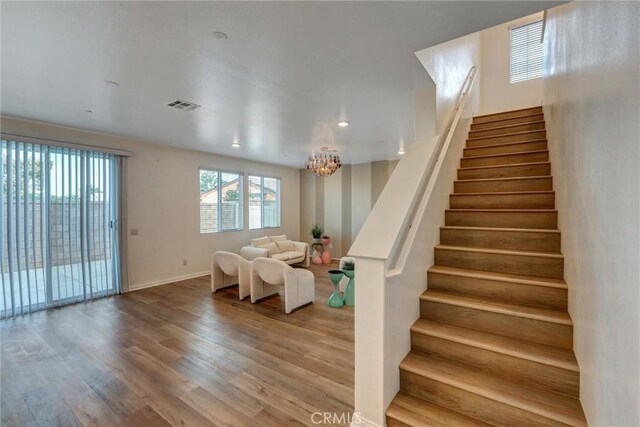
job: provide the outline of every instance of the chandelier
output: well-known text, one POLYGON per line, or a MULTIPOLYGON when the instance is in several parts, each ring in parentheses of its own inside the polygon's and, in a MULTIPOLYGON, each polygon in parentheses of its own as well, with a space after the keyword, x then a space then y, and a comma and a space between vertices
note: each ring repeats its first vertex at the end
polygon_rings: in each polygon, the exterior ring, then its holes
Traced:
POLYGON ((310 155, 305 163, 305 168, 324 178, 330 176, 338 170, 343 165, 338 154, 333 154, 336 150, 329 151, 326 147, 322 147, 320 153, 313 153, 310 155))

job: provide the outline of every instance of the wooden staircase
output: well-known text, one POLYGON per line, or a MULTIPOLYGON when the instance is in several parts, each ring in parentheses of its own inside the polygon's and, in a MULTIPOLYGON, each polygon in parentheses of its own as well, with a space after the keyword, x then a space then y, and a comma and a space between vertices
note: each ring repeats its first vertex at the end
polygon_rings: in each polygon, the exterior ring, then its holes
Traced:
POLYGON ((579 399, 579 368, 573 352, 573 325, 567 310, 567 286, 563 278, 563 265, 544 120, 541 106, 519 110, 474 117, 454 189, 440 235, 440 244, 435 247, 435 265, 428 270, 428 290, 420 296, 421 317, 411 328, 412 349, 400 366, 400 391, 386 411, 388 426, 468 426, 485 425, 508 426, 584 426, 586 422, 579 399))

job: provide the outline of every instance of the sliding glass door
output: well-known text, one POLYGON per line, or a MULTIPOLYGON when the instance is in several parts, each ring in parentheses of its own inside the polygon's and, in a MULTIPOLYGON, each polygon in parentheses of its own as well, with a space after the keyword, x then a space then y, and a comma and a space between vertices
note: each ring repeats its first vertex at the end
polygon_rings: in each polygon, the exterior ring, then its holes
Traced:
POLYGON ((115 294, 120 290, 117 222, 118 204, 118 157, 110 154, 12 141, 2 140, 2 185, 0 189, 2 204, 2 220, 0 224, 0 248, 2 286, 0 297, 0 317, 9 317, 38 310, 115 294))

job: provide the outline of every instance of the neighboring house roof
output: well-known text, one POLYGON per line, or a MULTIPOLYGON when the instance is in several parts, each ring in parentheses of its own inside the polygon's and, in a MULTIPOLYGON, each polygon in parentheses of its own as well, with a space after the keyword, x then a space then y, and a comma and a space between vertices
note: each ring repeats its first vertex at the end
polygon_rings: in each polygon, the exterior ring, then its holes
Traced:
MULTIPOLYGON (((200 194, 200 201, 206 203, 217 203, 217 188, 214 188, 206 192, 200 194)), ((226 183, 222 187, 222 196, 223 200, 228 192, 232 190, 238 191, 238 180, 237 178, 226 183)), ((275 201, 277 196, 276 191, 267 187, 264 187, 265 199, 268 201, 275 201)), ((250 188, 250 193, 260 193, 260 186, 254 183, 249 182, 250 188)))

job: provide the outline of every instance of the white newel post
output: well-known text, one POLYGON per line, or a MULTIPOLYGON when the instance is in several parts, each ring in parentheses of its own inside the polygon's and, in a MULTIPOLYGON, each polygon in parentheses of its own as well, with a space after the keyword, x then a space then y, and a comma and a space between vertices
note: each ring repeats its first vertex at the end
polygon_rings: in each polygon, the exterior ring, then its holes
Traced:
POLYGON ((384 347, 385 307, 385 260, 362 258, 356 258, 357 278, 358 282, 355 291, 356 302, 355 313, 355 405, 352 426, 385 426, 385 411, 390 402, 385 402, 384 365, 385 351, 384 347))

